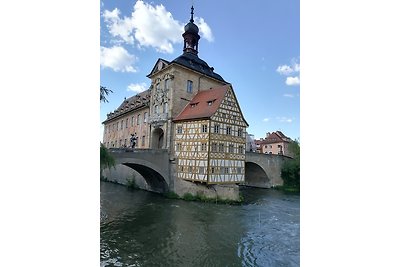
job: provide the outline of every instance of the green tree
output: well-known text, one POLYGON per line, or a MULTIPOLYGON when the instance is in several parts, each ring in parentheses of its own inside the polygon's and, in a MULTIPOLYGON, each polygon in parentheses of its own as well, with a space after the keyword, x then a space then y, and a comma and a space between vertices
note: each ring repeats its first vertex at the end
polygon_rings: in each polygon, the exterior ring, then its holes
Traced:
POLYGON ((114 92, 110 89, 108 89, 105 87, 100 85, 100 102, 108 102, 107 98, 105 97, 108 96, 109 93, 113 93, 114 92))
POLYGON ((104 169, 114 167, 115 169, 115 160, 104 145, 101 142, 100 144, 100 177, 103 178, 103 171, 104 169))
POLYGON ((282 166, 281 171, 281 176, 284 182, 284 187, 290 188, 294 188, 300 190, 300 147, 299 143, 296 139, 294 142, 290 143, 288 148, 290 152, 291 152, 293 156, 293 160, 286 160, 282 166))

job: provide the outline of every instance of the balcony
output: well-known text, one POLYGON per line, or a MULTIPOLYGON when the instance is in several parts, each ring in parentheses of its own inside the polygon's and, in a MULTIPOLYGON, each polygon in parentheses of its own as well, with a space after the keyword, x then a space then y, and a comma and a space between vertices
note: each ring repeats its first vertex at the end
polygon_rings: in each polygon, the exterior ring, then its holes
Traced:
POLYGON ((158 114, 154 114, 148 118, 148 123, 157 125, 161 125, 165 122, 167 121, 168 114, 166 113, 162 113, 158 114))

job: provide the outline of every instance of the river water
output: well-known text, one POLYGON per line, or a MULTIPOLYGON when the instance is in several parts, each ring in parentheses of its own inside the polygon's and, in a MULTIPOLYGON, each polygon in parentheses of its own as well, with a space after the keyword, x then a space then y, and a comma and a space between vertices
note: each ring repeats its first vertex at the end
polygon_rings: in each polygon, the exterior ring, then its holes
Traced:
POLYGON ((101 199, 100 256, 101 266, 239 266, 300 266, 300 199, 298 194, 291 194, 269 189, 241 188, 245 201, 242 205, 232 205, 196 202, 168 199, 160 195, 140 190, 129 190, 123 186, 111 183, 101 182, 101 199))

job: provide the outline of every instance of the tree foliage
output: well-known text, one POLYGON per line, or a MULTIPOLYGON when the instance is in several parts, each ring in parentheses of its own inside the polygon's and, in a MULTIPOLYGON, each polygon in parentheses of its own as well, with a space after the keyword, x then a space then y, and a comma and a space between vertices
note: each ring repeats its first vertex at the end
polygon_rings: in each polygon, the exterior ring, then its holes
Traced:
POLYGON ((290 143, 288 148, 292 154, 293 156, 293 160, 286 160, 283 165, 281 171, 281 176, 284 182, 284 186, 287 187, 291 187, 295 188, 300 189, 300 147, 299 143, 296 139, 294 142, 290 143))
POLYGON ((101 142, 100 145, 100 174, 102 178, 102 171, 107 168, 115 167, 115 160, 104 145, 101 142))
POLYGON ((109 93, 113 93, 113 91, 112 90, 100 85, 100 102, 108 102, 107 98, 105 97, 108 96, 109 93))

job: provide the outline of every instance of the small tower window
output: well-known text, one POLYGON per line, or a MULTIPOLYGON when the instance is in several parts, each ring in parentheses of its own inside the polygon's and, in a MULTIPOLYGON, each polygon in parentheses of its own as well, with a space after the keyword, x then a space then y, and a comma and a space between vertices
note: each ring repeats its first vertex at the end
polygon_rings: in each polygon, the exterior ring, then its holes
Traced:
POLYGON ((188 93, 192 93, 193 91, 193 81, 189 80, 187 82, 187 91, 188 93))

